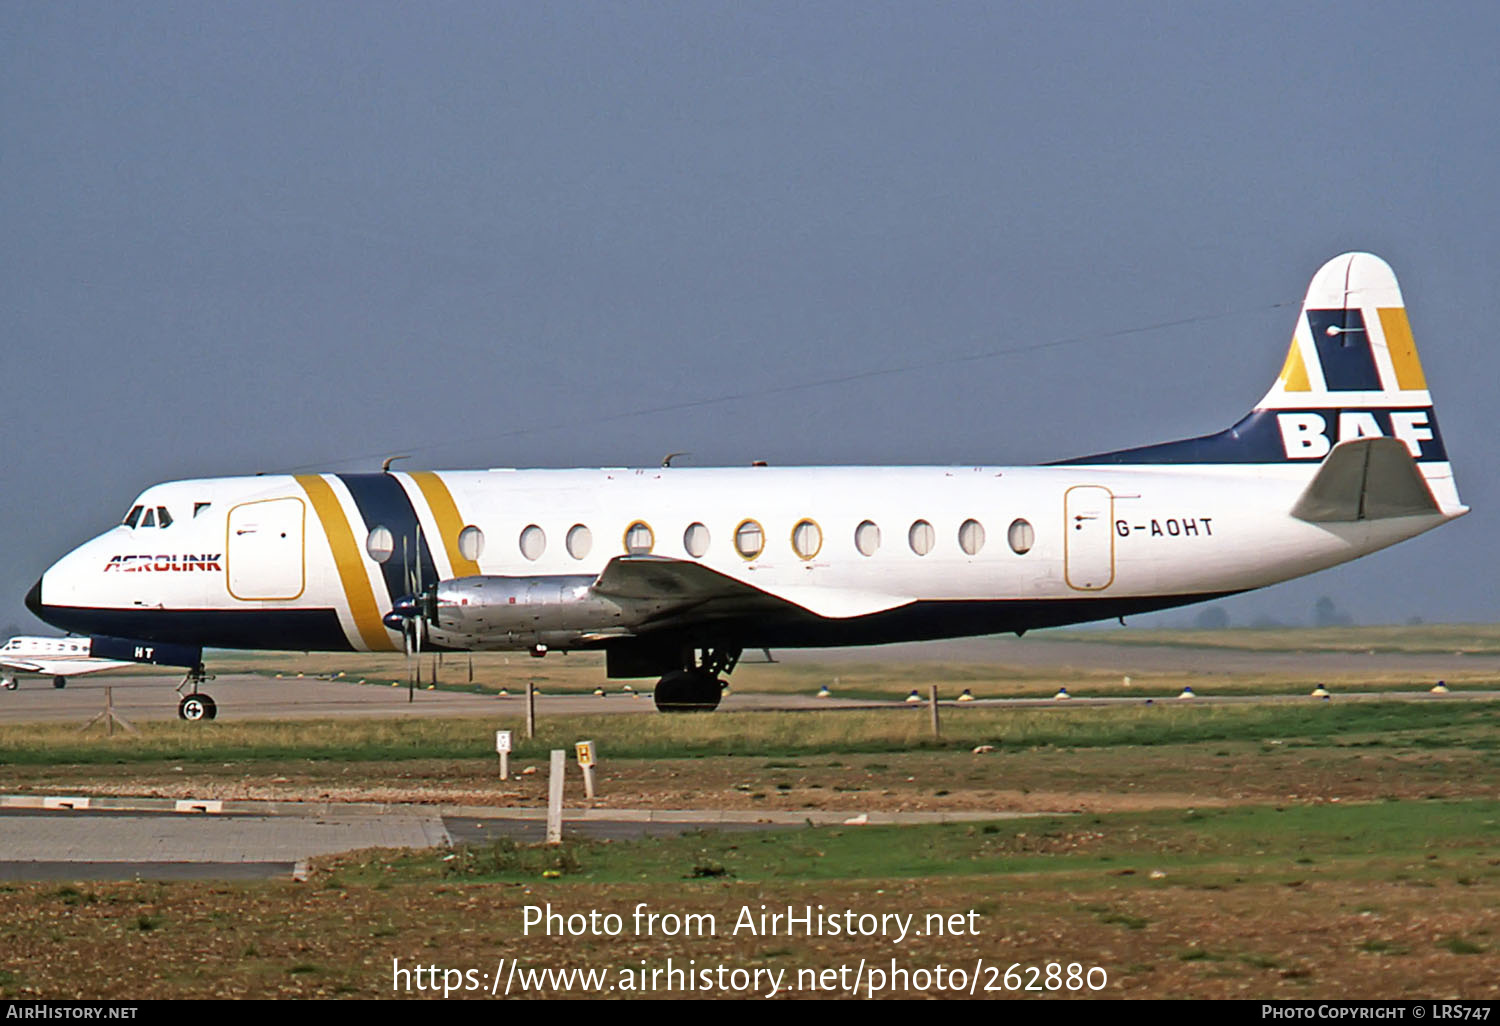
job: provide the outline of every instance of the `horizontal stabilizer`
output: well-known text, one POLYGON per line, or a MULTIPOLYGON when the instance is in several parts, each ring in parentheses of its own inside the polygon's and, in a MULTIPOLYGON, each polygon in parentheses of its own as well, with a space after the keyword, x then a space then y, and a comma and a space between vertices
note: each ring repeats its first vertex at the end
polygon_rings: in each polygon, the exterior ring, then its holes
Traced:
POLYGON ((1294 517, 1313 523, 1348 522, 1437 514, 1441 512, 1424 478, 1403 441, 1387 437, 1367 437, 1342 442, 1333 448, 1291 511, 1294 517))

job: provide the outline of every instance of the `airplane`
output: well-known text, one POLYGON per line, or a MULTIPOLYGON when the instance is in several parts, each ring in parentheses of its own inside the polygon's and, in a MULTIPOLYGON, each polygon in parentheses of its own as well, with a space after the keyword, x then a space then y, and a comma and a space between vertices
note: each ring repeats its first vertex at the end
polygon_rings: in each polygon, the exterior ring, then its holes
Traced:
POLYGON ((23 673, 52 677, 52 687, 60 689, 66 686, 69 677, 132 665, 130 661, 95 658, 91 656, 91 642, 90 638, 17 636, 10 638, 0 650, 0 689, 15 690, 18 685, 18 675, 23 673))
MULTIPOLYGON (((203 647, 337 651, 603 650, 609 678, 657 677, 654 699, 661 710, 713 709, 745 649, 848 646, 993 634, 1108 619, 1222 598, 1341 564, 1465 515, 1396 278, 1387 263, 1369 253, 1346 253, 1326 263, 1311 280, 1282 369, 1263 399, 1233 426, 1213 434, 1025 467, 788 467, 432 471, 292 474, 174 481, 145 489, 120 523, 57 560, 31 588, 25 604, 44 621, 72 632, 117 639, 120 646, 171 646, 183 666, 203 647)), ((211 719, 196 661, 179 715, 211 719)))

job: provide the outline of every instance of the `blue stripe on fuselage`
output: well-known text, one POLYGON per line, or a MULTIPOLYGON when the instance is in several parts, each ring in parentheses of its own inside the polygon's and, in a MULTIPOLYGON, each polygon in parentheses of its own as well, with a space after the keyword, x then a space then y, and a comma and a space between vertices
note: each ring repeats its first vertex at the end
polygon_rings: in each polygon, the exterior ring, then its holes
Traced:
POLYGON ((337 475, 349 490, 359 510, 367 532, 382 525, 391 532, 394 542, 392 555, 381 567, 391 602, 416 590, 413 582, 407 579, 408 570, 419 579, 423 587, 436 583, 439 578, 425 535, 419 531, 419 521, 409 496, 393 475, 382 473, 370 474, 341 474, 337 475))

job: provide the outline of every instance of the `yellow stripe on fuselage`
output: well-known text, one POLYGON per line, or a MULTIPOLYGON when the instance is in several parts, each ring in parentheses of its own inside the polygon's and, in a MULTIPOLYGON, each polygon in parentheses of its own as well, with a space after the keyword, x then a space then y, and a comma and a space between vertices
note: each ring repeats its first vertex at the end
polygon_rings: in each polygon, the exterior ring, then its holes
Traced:
POLYGON ((478 563, 463 556, 457 539, 464 525, 458 510, 449 490, 437 474, 430 472, 414 472, 409 475, 417 484, 427 502, 439 529, 455 577, 475 576, 481 573, 478 563))
POLYGON ((336 496, 328 482, 318 475, 295 475, 295 479, 302 486, 319 518, 331 550, 350 611, 365 647, 373 651, 390 651, 396 648, 381 621, 381 615, 353 533, 336 496))

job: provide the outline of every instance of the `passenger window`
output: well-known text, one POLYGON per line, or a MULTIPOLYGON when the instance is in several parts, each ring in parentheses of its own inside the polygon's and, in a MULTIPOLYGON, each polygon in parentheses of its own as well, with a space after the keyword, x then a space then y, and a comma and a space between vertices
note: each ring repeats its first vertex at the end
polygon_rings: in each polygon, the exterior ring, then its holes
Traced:
POLYGON ((476 563, 482 554, 485 540, 481 529, 473 525, 468 525, 463 528, 459 534, 457 541, 460 554, 463 558, 476 563))
POLYGON ((367 535, 366 550, 371 559, 380 564, 384 564, 392 557, 394 550, 394 535, 386 526, 377 524, 367 535))
POLYGON ((168 527, 172 524, 173 520, 165 506, 157 506, 158 522, 158 526, 162 528, 168 527))
POLYGON ((857 550, 864 556, 871 556, 879 549, 881 542, 881 533, 879 527, 874 522, 867 520, 859 524, 855 532, 855 542, 857 550))
POLYGON ((649 554, 654 547, 654 533, 648 524, 642 521, 635 521, 627 529, 624 541, 627 553, 633 555, 640 555, 649 554))
POLYGON ((155 512, 151 509, 146 509, 142 520, 140 526, 144 528, 156 527, 155 512))
POLYGON ((742 522, 737 528, 735 534, 735 546, 740 555, 747 560, 752 560, 760 555, 764 547, 764 534, 761 525, 753 519, 749 519, 742 522))
POLYGON ((131 528, 135 528, 139 520, 143 510, 143 506, 137 505, 132 508, 124 520, 124 524, 131 528))
POLYGON ((699 522, 694 522, 685 530, 683 542, 684 548, 688 554, 695 558, 701 558, 706 554, 710 540, 710 534, 707 526, 699 522))
POLYGON ((566 538, 566 549, 572 557, 580 560, 586 557, 591 550, 592 542, 592 536, 591 531, 586 525, 576 524, 568 532, 566 538))
POLYGON ((792 535, 792 543, 794 550, 799 557, 805 560, 811 560, 817 555, 821 548, 822 542, 822 533, 818 524, 810 519, 803 519, 795 525, 792 535))
POLYGON ((958 536, 961 548, 966 554, 971 556, 975 555, 983 548, 986 538, 985 530, 977 520, 969 519, 964 521, 960 527, 958 536))
POLYGON ((935 533, 931 524, 924 520, 917 520, 912 525, 909 531, 909 544, 913 552, 921 557, 931 552, 935 543, 935 533))
POLYGON ((529 561, 535 561, 545 552, 546 540, 544 531, 538 526, 533 524, 526 527, 521 533, 519 540, 519 544, 522 555, 529 561))
POLYGON ((1033 547, 1034 541, 1034 529, 1026 519, 1018 518, 1010 526, 1007 533, 1009 545, 1016 554, 1023 555, 1033 547))

